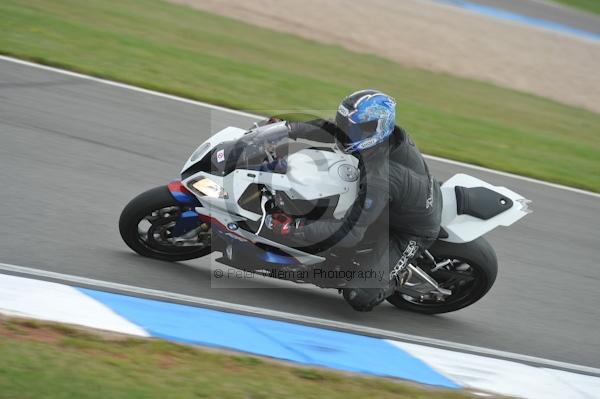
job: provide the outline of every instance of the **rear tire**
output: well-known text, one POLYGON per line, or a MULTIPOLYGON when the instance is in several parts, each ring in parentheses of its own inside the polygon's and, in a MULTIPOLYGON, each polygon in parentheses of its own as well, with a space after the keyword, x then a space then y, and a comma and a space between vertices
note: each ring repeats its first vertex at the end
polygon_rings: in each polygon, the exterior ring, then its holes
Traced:
POLYGON ((183 261, 202 257, 211 253, 210 243, 200 248, 192 246, 178 246, 158 245, 152 240, 144 239, 139 230, 140 223, 148 216, 161 209, 170 208, 183 210, 184 206, 175 200, 166 186, 161 186, 142 193, 130 201, 125 207, 120 215, 119 224, 119 228, 121 236, 125 243, 134 251, 143 256, 168 261, 183 261))
MULTIPOLYGON (((480 299, 490 290, 496 279, 498 267, 496 255, 494 250, 485 238, 481 237, 471 242, 459 244, 442 241, 436 241, 429 251, 437 261, 444 259, 454 259, 459 260, 470 266, 469 270, 474 279, 461 289, 453 290, 453 294, 446 298, 444 302, 430 301, 420 302, 414 298, 408 298, 401 293, 397 293, 387 298, 388 302, 401 309, 427 314, 437 314, 455 311, 471 305, 480 299)), ((430 273, 430 269, 418 264, 443 286, 443 282, 436 276, 436 272, 430 273)))

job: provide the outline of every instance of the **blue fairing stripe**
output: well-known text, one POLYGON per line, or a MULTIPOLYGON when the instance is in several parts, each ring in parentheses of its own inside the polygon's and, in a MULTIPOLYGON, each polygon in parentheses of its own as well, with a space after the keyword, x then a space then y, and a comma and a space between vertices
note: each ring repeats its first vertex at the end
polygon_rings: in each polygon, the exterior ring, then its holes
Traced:
POLYGON ((263 260, 269 263, 284 265, 289 265, 298 263, 295 258, 278 254, 271 251, 267 251, 261 256, 263 260))
POLYGON ((175 180, 168 183, 167 187, 174 199, 179 202, 185 204, 190 204, 196 206, 201 206, 199 201, 179 180, 175 180))
POLYGON ((186 203, 190 203, 192 202, 194 198, 190 195, 180 192, 174 192, 172 191, 171 193, 175 199, 176 200, 179 202, 186 203))

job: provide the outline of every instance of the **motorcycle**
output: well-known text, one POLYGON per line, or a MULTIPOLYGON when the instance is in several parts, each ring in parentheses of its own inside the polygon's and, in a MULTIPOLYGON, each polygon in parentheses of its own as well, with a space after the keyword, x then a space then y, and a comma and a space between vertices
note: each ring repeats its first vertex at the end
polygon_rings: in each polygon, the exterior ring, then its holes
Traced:
MULTIPOLYGON (((298 247, 274 238, 265 227, 277 212, 309 219, 329 218, 342 219, 356 200, 360 182, 359 160, 330 144, 292 138, 286 122, 257 123, 250 129, 228 127, 216 133, 197 148, 183 166, 180 179, 144 192, 129 202, 122 211, 119 222, 120 236, 132 250, 143 256, 168 261, 183 261, 202 257, 216 251, 224 255, 216 261, 231 267, 258 274, 331 288, 343 288, 343 281, 325 283, 296 272, 330 267, 331 258, 337 256, 335 248, 320 248, 298 247)), ((403 275, 403 284, 386 300, 398 308, 428 314, 451 312, 473 304, 488 292, 496 279, 498 266, 495 251, 482 235, 500 226, 509 226, 529 213, 530 200, 504 187, 498 187, 466 174, 456 174, 441 185, 443 204, 441 229, 437 241, 408 265, 403 275)), ((345 257, 356 264, 370 249, 367 243, 345 257)))

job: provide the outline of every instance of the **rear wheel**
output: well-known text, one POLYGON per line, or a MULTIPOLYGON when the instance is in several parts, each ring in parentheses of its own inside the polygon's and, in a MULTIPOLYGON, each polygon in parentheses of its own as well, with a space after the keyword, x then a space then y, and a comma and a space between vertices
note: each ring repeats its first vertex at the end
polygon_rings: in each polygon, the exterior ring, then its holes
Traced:
MULTIPOLYGON (((469 306, 483 297, 491 288, 496 278, 497 272, 497 261, 495 252, 491 246, 484 238, 480 237, 472 242, 459 244, 438 241, 428 250, 433 256, 438 267, 430 260, 425 257, 418 259, 417 265, 434 279, 441 287, 452 291, 452 295, 446 296, 432 294, 428 295, 416 295, 398 292, 386 299, 398 308, 422 313, 433 314, 451 312, 469 306)), ((410 288, 411 279, 406 282, 410 288)))
POLYGON ((211 235, 210 226, 198 219, 193 218, 184 221, 184 213, 193 211, 195 207, 185 206, 174 199, 166 186, 162 186, 147 191, 137 196, 126 205, 121 214, 119 222, 119 228, 122 239, 133 250, 141 255, 152 258, 169 261, 182 261, 201 257, 211 253, 211 235), (181 223, 185 223, 187 225, 182 229, 181 223))

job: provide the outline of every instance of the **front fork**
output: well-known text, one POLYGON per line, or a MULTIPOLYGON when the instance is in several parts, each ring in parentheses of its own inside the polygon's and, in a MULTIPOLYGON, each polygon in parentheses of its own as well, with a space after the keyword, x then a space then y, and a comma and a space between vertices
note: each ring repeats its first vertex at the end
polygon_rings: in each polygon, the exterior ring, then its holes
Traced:
POLYGON ((176 221, 173 231, 173 236, 185 240, 198 233, 207 232, 210 228, 210 221, 207 217, 196 212, 195 208, 201 205, 200 201, 178 180, 173 180, 167 186, 169 191, 175 200, 181 205, 182 211, 176 221))

